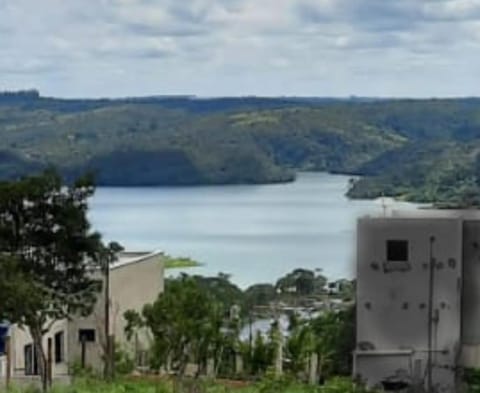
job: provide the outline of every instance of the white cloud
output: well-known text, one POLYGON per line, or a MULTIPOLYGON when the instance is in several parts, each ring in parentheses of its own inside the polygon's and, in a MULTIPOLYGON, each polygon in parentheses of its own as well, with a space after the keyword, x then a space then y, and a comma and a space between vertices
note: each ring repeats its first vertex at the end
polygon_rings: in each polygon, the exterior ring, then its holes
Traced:
POLYGON ((0 88, 39 87, 45 94, 68 96, 102 96, 189 93, 204 95, 238 95, 243 94, 276 95, 301 94, 310 95, 411 95, 416 96, 476 94, 474 80, 480 61, 480 3, 476 0, 126 0, 0 0, 0 44, 3 48, 0 63, 0 88))

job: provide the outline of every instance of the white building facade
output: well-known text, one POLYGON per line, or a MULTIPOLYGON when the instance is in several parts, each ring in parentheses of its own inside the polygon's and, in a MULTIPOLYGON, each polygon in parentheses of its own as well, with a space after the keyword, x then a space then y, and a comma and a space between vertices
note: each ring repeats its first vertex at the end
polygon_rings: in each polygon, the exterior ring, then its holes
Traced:
POLYGON ((456 392, 459 385, 462 371, 465 367, 480 367, 480 218, 477 213, 453 211, 447 212, 433 211, 408 215, 393 214, 389 217, 367 217, 359 220, 357 230, 357 343, 354 355, 354 375, 371 386, 393 391, 414 387, 436 392, 456 392))

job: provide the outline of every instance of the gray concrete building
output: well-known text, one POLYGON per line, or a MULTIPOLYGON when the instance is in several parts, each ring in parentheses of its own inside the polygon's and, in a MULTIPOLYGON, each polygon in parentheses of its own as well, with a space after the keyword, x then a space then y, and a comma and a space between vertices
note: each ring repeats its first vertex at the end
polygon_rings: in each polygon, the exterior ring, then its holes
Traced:
POLYGON ((457 392, 461 374, 464 367, 480 367, 480 213, 467 211, 425 211, 393 213, 386 217, 363 217, 357 223, 357 326, 356 349, 354 353, 354 376, 366 382, 368 386, 400 391, 414 387, 416 391, 439 392, 457 392))
MULTIPOLYGON (((130 354, 140 364, 145 361, 144 356, 152 340, 147 331, 139 331, 134 340, 127 340, 124 330, 126 323, 123 317, 125 311, 130 310, 141 311, 144 305, 153 302, 164 289, 164 257, 160 252, 123 252, 118 255, 118 260, 111 266, 110 273, 110 334, 114 335, 116 344, 123 350, 130 354)), ((93 312, 89 317, 74 317, 70 320, 56 321, 44 339, 44 347, 47 353, 51 352, 51 369, 52 377, 57 380, 68 379, 73 366, 82 364, 99 372, 103 369, 103 358, 106 341, 105 332, 105 297, 103 292, 98 295, 97 303, 93 312)), ((14 383, 28 382, 37 379, 38 370, 32 338, 27 330, 17 325, 10 326, 9 337, 10 346, 9 374, 14 383)), ((0 376, 6 377, 7 369, 6 356, 0 356, 0 376)))

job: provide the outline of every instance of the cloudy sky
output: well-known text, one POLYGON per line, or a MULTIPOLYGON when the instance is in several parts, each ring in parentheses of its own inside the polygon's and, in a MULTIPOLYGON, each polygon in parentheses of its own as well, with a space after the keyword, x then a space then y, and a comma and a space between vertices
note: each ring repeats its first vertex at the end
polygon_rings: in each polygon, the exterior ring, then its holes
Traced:
POLYGON ((124 96, 159 94, 194 94, 204 96, 246 95, 371 96, 408 96, 417 97, 480 95, 480 0, 0 0, 0 89, 38 88, 44 95, 71 97, 124 96))

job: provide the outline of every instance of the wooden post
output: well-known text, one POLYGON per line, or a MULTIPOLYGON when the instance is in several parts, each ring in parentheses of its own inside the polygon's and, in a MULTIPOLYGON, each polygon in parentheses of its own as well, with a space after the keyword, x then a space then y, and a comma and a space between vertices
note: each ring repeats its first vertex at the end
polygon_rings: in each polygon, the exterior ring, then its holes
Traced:
POLYGON ((11 339, 8 335, 5 339, 6 359, 6 389, 9 390, 11 379, 12 360, 11 357, 12 357, 11 350, 11 339))
POLYGON ((318 382, 318 354, 314 352, 310 355, 309 364, 309 384, 312 385, 316 385, 318 382))

